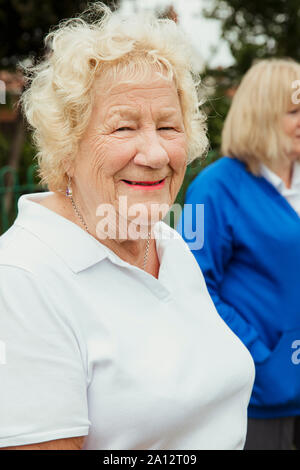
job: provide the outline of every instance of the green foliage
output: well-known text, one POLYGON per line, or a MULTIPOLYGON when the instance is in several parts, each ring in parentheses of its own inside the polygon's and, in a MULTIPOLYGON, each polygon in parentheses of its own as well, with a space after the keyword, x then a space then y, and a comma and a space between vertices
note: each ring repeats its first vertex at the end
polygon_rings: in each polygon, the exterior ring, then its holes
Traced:
POLYGON ((236 59, 235 70, 238 75, 244 74, 255 59, 273 57, 291 57, 298 61, 300 60, 300 0, 212 0, 210 8, 206 8, 205 13, 207 17, 217 19, 221 21, 222 29, 222 36, 228 43, 233 56, 236 59))
POLYGON ((207 96, 203 109, 206 115, 207 119, 208 136, 210 144, 210 150, 214 151, 216 154, 220 154, 221 140, 221 135, 224 121, 231 103, 230 91, 235 89, 235 81, 232 76, 229 69, 221 70, 223 69, 217 70, 206 68, 202 75, 203 89, 207 96))
POLYGON ((5 133, 0 132, 0 167, 4 166, 5 162, 6 161, 9 149, 9 143, 8 138, 3 134, 5 133))
POLYGON ((207 166, 217 159, 219 157, 219 153, 211 150, 204 158, 198 158, 191 163, 187 168, 184 180, 176 199, 175 203, 182 205, 184 204, 185 194, 188 187, 193 180, 199 173, 201 171, 207 166))
MULTIPOLYGON (((20 164, 18 169, 19 179, 21 183, 25 183, 27 176, 27 170, 32 164, 36 164, 35 156, 36 154, 36 150, 32 142, 30 133, 26 131, 25 137, 25 141, 23 146, 20 160, 20 164)), ((10 140, 8 136, 2 132, 0 132, 0 169, 8 164, 9 154, 11 144, 10 140)), ((37 177, 35 179, 35 183, 39 183, 37 177)))
MULTIPOLYGON (((36 150, 32 142, 31 136, 27 131, 25 138, 24 146, 23 146, 21 158, 21 165, 19 171, 19 178, 21 183, 25 182, 27 179, 27 171, 30 166, 37 163, 35 156, 36 156, 36 150)), ((36 173, 34 176, 34 183, 38 184, 39 182, 37 175, 36 173)))
MULTIPOLYGON (((0 0, 0 67, 2 67, 14 69, 19 61, 28 57, 34 57, 42 55, 43 51, 43 41, 51 26, 58 24, 61 20, 72 17, 85 10, 88 4, 87 0, 65 0, 61 1, 53 0, 0 0)), ((119 0, 104 0, 102 1, 113 9, 118 6, 119 0)), ((89 2, 93 4, 95 0, 89 2)))

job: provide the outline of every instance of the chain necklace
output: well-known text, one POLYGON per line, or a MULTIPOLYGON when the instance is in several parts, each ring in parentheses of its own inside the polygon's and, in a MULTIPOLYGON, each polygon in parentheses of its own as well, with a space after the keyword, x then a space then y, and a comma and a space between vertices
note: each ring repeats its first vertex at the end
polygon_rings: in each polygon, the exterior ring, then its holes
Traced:
MULTIPOLYGON (((80 220, 85 229, 88 233, 90 233, 87 225, 83 217, 79 211, 75 203, 72 195, 72 191, 70 181, 70 176, 69 179, 69 183, 66 191, 66 195, 70 200, 74 211, 77 216, 80 220)), ((147 263, 149 249, 151 233, 151 229, 148 233, 146 248, 144 256, 143 265, 142 269, 145 270, 147 263)))
POLYGON ((89 233, 88 227, 79 211, 73 199, 72 195, 71 194, 70 198, 74 211, 80 220, 86 231, 89 233))

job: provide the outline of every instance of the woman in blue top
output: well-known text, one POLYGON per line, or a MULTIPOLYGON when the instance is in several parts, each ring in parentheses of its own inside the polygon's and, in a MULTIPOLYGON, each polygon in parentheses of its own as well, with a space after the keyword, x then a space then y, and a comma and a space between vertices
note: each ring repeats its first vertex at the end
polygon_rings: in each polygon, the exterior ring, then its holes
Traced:
POLYGON ((223 129, 222 140, 222 151, 225 156, 202 171, 191 184, 187 192, 185 204, 193 204, 192 219, 187 215, 192 212, 184 210, 178 229, 189 244, 192 229, 202 230, 201 225, 196 227, 195 204, 204 204, 204 243, 202 249, 191 249, 202 270, 211 296, 220 315, 247 347, 253 356, 256 366, 256 378, 248 410, 249 422, 245 449, 290 449, 293 442, 296 417, 300 415, 300 163, 300 101, 298 97, 300 85, 300 65, 291 60, 271 60, 263 60, 252 66, 243 79, 235 95, 223 129))

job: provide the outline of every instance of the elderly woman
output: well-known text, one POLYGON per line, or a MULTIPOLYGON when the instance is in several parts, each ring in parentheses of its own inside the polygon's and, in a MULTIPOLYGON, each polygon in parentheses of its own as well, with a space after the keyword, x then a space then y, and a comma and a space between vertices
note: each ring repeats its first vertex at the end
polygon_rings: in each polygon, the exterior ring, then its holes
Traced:
POLYGON ((202 249, 193 251, 205 278, 208 289, 220 315, 245 344, 253 356, 256 366, 256 377, 248 412, 250 419, 245 449, 288 449, 292 446, 295 416, 300 415, 300 368, 299 364, 300 320, 300 119, 299 90, 293 88, 300 77, 300 65, 290 60, 270 60, 260 61, 251 68, 243 79, 235 95, 223 129, 222 148, 225 156, 205 169, 192 183, 188 190, 186 204, 205 204, 205 241, 202 249))
POLYGON ((0 239, 0 337, 6 347, 6 364, 1 366, 0 417, 0 444, 1 448, 38 449, 240 449, 244 446, 246 431, 246 413, 254 378, 254 365, 250 354, 219 316, 207 291, 201 271, 183 239, 161 219, 174 201, 182 183, 187 163, 204 151, 206 140, 203 121, 197 109, 197 96, 188 58, 188 46, 173 21, 147 18, 123 19, 99 3, 87 15, 64 22, 46 38, 50 53, 31 73, 31 82, 22 99, 27 118, 35 132, 42 181, 48 184, 49 192, 25 195, 19 199, 19 212, 15 223, 0 239))

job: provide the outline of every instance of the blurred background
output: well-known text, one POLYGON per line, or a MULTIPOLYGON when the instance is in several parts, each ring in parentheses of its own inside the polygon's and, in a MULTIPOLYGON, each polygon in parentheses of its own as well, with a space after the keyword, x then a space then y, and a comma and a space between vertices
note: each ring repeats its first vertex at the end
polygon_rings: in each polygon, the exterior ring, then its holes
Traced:
MULTIPOLYGON (((128 14, 143 11, 154 11, 161 17, 167 17, 177 22, 189 38, 195 51, 196 59, 196 68, 201 78, 206 99, 204 106, 207 119, 210 148, 206 157, 193 162, 188 168, 184 182, 176 202, 183 204, 185 191, 193 178, 208 164, 220 157, 220 142, 223 123, 229 108, 231 100, 242 76, 256 59, 271 57, 291 57, 299 61, 300 57, 300 0, 208 0, 116 0, 104 2, 113 9, 119 9, 128 14)), ((25 84, 18 64, 23 63, 28 64, 32 63, 43 54, 43 39, 52 25, 56 25, 60 20, 71 17, 84 10, 88 1, 74 0, 0 0, 0 234, 7 230, 16 216, 18 199, 21 194, 44 190, 38 183, 36 172, 35 149, 31 141, 31 137, 17 104, 25 84)))

